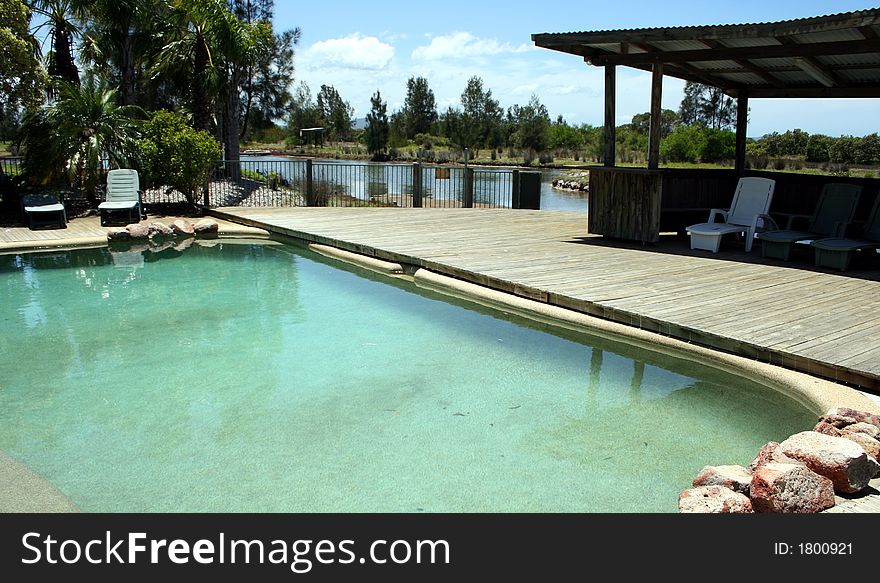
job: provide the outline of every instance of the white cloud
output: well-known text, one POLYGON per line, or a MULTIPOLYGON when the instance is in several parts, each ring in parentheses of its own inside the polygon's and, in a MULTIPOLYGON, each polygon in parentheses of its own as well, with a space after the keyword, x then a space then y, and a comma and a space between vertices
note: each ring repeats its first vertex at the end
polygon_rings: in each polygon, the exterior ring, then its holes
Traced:
POLYGON ((495 39, 485 39, 479 38, 467 32, 456 32, 449 35, 435 36, 428 45, 418 46, 412 53, 412 58, 416 60, 433 60, 475 57, 482 57, 504 53, 520 53, 533 49, 530 45, 525 44, 516 46, 509 43, 501 43, 495 39))
POLYGON ((356 33, 346 37, 325 40, 314 43, 300 55, 300 63, 312 68, 335 67, 340 68, 376 71, 386 69, 389 65, 394 56, 394 48, 373 36, 362 36, 356 33))

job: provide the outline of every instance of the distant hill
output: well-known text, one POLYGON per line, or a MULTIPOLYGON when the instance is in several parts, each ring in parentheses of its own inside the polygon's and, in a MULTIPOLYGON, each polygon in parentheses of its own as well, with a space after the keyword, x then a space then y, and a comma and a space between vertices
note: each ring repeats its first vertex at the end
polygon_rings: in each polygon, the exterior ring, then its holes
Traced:
POLYGON ((353 129, 357 130, 364 129, 365 129, 367 124, 366 122, 366 118, 362 118, 355 118, 353 121, 353 129))

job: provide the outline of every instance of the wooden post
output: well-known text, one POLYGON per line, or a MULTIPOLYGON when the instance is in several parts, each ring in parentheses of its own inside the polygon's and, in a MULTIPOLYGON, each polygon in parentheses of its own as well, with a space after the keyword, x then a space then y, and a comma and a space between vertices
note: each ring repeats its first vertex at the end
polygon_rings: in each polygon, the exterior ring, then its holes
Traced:
POLYGON ((413 200, 413 207, 418 208, 422 207, 422 168, 421 163, 417 162, 412 164, 412 173, 413 171, 412 180, 413 190, 412 194, 413 200))
POLYGON ((661 116, 662 110, 661 106, 663 73, 663 63, 658 61, 653 64, 652 74, 649 139, 648 158, 648 169, 657 169, 659 166, 661 131, 661 116))
POLYGON ((305 175, 306 183, 306 206, 314 206, 315 202, 313 176, 312 160, 308 158, 306 160, 306 177, 305 175))
POLYGON ((513 209, 517 209, 521 208, 521 194, 520 175, 520 171, 515 168, 512 172, 512 193, 511 206, 513 209))
POLYGON ((474 171, 471 167, 464 166, 464 188, 462 204, 462 208, 473 208, 474 202, 474 171))
POLYGON ((616 69, 614 65, 605 65, 605 115, 604 138, 604 166, 609 167, 615 167, 616 151, 616 126, 615 122, 616 82, 616 69))
POLYGON ((746 145, 748 118, 748 92, 741 89, 737 96, 737 113, 736 136, 735 163, 735 169, 738 176, 742 176, 745 172, 746 150, 746 145))

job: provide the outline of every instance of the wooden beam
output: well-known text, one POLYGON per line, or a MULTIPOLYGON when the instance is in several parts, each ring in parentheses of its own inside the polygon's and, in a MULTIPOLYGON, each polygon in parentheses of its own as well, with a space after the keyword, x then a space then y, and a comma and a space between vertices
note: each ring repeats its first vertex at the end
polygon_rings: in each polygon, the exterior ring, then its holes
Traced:
POLYGON ((862 26, 857 29, 862 35, 864 39, 869 40, 874 40, 878 38, 878 34, 872 26, 862 26))
POLYGON ((604 160, 604 166, 609 167, 614 167, 616 163, 616 67, 612 65, 605 66, 605 93, 604 160))
POLYGON ((737 114, 735 152, 735 169, 738 175, 742 176, 745 170, 748 115, 748 98, 749 100, 748 92, 744 90, 737 96, 737 114))
MULTIPOLYGON (((736 64, 759 77, 771 86, 782 88, 784 84, 781 80, 775 77, 764 69, 758 66, 746 59, 735 59, 734 61, 736 64)), ((724 45, 719 41, 711 39, 702 39, 701 42, 708 47, 714 49, 722 49, 731 48, 724 45)))
MULTIPOLYGON (((724 88, 727 88, 727 84, 720 84, 720 80, 704 74, 703 70, 686 63, 676 63, 672 66, 674 70, 667 69, 666 74, 687 80, 724 88), (678 74, 676 71, 682 71, 678 74)), ((657 52, 659 49, 649 43, 630 43, 645 52, 657 52)), ((651 72, 653 71, 653 64, 638 66, 637 68, 651 72)))
POLYGON ((807 57, 826 55, 880 53, 880 40, 851 41, 773 45, 753 47, 732 47, 720 49, 705 49, 674 51, 660 51, 623 55, 611 54, 594 56, 589 60, 596 66, 648 64, 659 60, 665 63, 674 63, 762 58, 807 57))
POLYGON ((653 64, 651 92, 650 119, 649 133, 648 166, 649 169, 657 169, 659 166, 661 131, 661 116, 662 110, 661 106, 663 74, 663 62, 658 62, 653 64))

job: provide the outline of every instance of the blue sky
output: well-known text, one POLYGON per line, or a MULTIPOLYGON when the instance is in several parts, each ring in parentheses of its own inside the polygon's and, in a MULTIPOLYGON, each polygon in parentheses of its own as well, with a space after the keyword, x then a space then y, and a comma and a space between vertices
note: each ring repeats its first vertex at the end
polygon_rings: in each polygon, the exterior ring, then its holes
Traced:
MULTIPOLYGON (((361 118, 369 111, 369 98, 378 88, 392 112, 402 106, 408 77, 426 76, 441 110, 457 103, 469 77, 478 75, 504 107, 526 103, 534 92, 553 116, 562 115, 569 123, 601 125, 603 106, 603 70, 586 64, 577 57, 534 47, 530 34, 628 28, 761 22, 801 18, 873 7, 867 1, 819 1, 811 0, 663 1, 621 0, 607 2, 556 0, 552 2, 510 0, 499 2, 485 0, 425 2, 419 0, 374 2, 309 1, 275 0, 275 27, 280 30, 299 26, 303 32, 296 56, 296 82, 306 81, 315 97, 321 84, 333 85, 361 118)), ((798 100, 753 99, 751 103, 749 135, 755 137, 774 131, 800 128, 811 133, 862 135, 880 131, 880 99, 798 100)), ((621 66, 618 70, 617 124, 628 122, 634 114, 648 111, 650 74, 621 66)), ((664 83, 663 107, 677 110, 684 82, 668 77, 664 83)))

